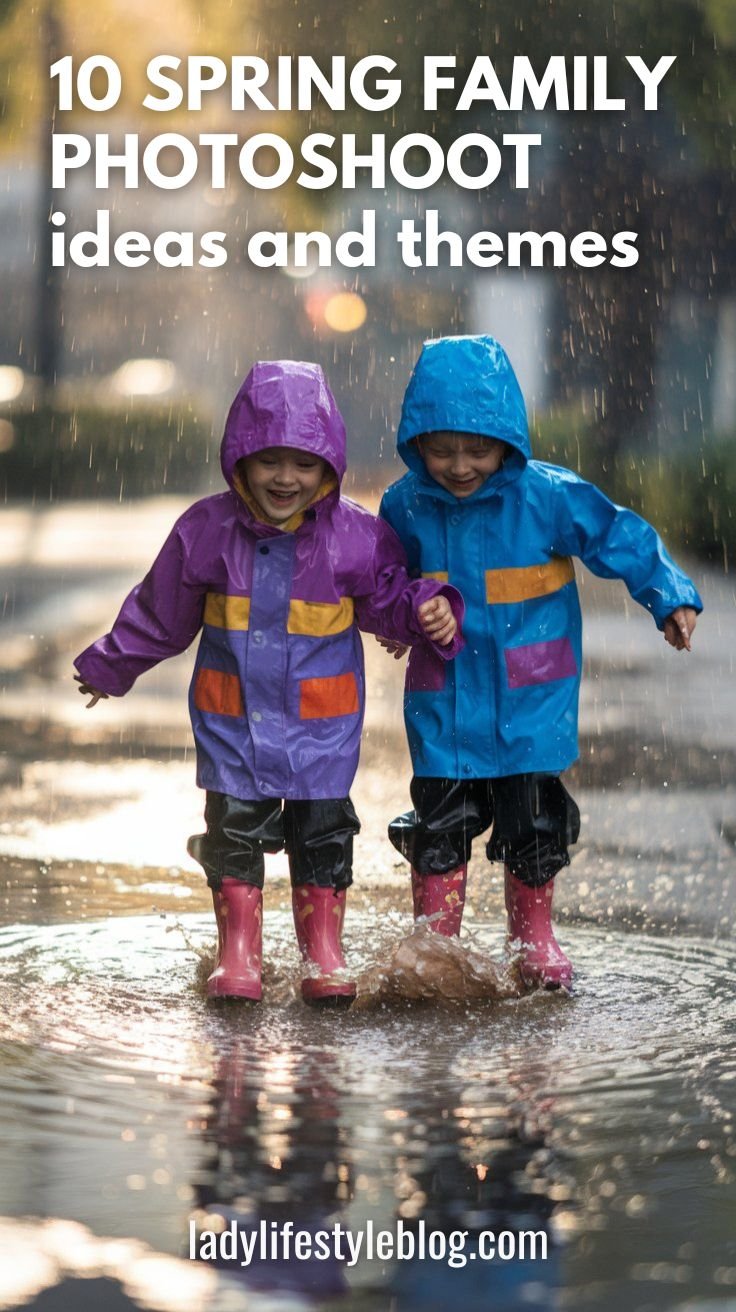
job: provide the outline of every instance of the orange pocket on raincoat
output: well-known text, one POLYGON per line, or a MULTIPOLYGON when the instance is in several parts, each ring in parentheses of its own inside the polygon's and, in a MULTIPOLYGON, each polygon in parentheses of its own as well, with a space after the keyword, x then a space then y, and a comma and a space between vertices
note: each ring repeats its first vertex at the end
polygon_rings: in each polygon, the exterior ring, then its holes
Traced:
POLYGON ((198 710, 209 713, 237 717, 244 716, 244 709, 240 681, 237 675, 225 673, 202 667, 196 677, 194 689, 194 704, 198 710))
POLYGON ((300 688, 300 719, 330 718, 359 712, 358 690, 355 676, 352 672, 343 675, 314 678, 301 681, 300 688))

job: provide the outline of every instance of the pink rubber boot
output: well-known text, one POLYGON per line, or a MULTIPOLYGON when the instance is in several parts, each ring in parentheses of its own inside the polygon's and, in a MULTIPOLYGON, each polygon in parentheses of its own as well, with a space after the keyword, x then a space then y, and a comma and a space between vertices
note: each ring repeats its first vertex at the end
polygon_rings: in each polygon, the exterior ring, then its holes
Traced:
POLYGON ((230 877, 224 877, 220 890, 213 890, 213 900, 218 929, 218 949, 216 965, 207 982, 207 996, 213 998, 244 998, 258 1001, 262 997, 261 974, 262 950, 262 892, 259 888, 230 877))
POLYGON ((540 888, 530 888, 505 869, 505 893, 509 940, 521 942, 520 971, 524 982, 528 987, 541 986, 547 989, 570 988, 572 981, 572 964, 555 939, 551 921, 551 910, 554 887, 553 879, 540 888))
POLYGON ((467 865, 461 865, 453 871, 439 875, 423 875, 412 868, 411 877, 414 914, 415 920, 442 912, 441 917, 430 922, 430 928, 436 932, 448 937, 459 935, 464 907, 467 872, 467 865))
POLYGON ((307 1003, 348 1006, 355 996, 356 988, 354 981, 332 979, 333 972, 345 969, 346 965, 341 946, 341 938, 346 902, 346 892, 309 884, 292 887, 292 904, 297 940, 304 961, 319 966, 320 976, 305 976, 301 986, 302 996, 307 1003))

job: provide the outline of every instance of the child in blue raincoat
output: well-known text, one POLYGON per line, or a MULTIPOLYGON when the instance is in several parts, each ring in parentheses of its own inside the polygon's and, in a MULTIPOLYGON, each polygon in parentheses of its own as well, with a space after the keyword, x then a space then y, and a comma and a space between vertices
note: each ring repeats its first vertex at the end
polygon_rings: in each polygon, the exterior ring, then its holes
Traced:
POLYGON ((409 472, 385 492, 379 512, 401 539, 413 574, 456 584, 465 598, 464 651, 450 664, 423 647, 412 650, 406 676, 405 719, 414 772, 411 793, 414 810, 394 821, 389 830, 392 843, 410 862, 415 916, 437 914, 432 927, 447 935, 459 933, 472 840, 491 826, 487 858, 504 862, 510 940, 521 943, 521 972, 528 985, 569 986, 573 968, 554 938, 550 919, 555 874, 569 862, 569 847, 579 837, 579 809, 558 776, 577 758, 578 699, 581 669, 581 616, 571 557, 578 556, 597 576, 623 579, 633 598, 648 610, 671 646, 687 650, 702 604, 694 585, 674 563, 654 529, 635 513, 615 505, 598 489, 569 470, 532 459, 524 401, 507 354, 493 337, 442 338, 425 344, 405 395, 397 443, 409 472))

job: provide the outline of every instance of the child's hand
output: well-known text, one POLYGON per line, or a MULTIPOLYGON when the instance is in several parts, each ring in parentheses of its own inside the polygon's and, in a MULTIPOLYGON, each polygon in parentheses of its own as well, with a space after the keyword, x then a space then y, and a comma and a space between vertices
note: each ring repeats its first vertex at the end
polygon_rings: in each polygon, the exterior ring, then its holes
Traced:
POLYGON ((80 685, 78 691, 85 696, 90 695, 91 699, 86 705, 87 709, 94 707, 100 699, 108 699, 108 694, 95 688, 84 681, 78 674, 73 677, 80 685))
POLYGON ((393 655, 395 660, 399 660, 405 655, 409 648, 397 642, 376 635, 376 640, 388 653, 393 655))
POLYGON ((449 602, 446 597, 439 595, 420 605, 418 609, 418 616, 425 635, 442 646, 448 646, 452 641, 457 631, 457 623, 451 609, 449 602))
POLYGON ((664 622, 664 636, 666 641, 678 650, 691 650, 691 637, 697 622, 697 614, 695 610, 689 607, 678 607, 664 622))

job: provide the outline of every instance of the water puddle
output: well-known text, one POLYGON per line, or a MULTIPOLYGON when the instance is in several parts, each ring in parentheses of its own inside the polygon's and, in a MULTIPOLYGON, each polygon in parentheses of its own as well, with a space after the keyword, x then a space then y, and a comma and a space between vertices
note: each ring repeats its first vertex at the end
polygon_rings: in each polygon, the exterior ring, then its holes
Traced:
MULTIPOLYGON (((214 937, 211 917, 162 915, 45 927, 12 926, 0 932, 0 1127, 7 1161, 0 1180, 0 1214, 25 1218, 0 1225, 0 1243, 19 1255, 0 1307, 43 1307, 44 1291, 57 1290, 60 1307, 92 1306, 162 1308, 274 1308, 445 1309, 460 1298, 468 1308, 685 1308, 696 1296, 728 1303, 736 1293, 736 1247, 732 1227, 736 1166, 736 957, 729 944, 580 927, 562 933, 577 966, 576 994, 514 996, 508 973, 491 974, 505 995, 446 1006, 375 1001, 346 1013, 309 1012, 298 997, 299 970, 290 918, 284 910, 268 910, 265 1003, 211 1007, 202 990, 214 937), (338 1224, 361 1238, 361 1252, 308 1260, 255 1250, 248 1267, 218 1251, 209 1262, 189 1261, 192 1235, 262 1236, 290 1222, 312 1242, 338 1224), (507 1261, 480 1259, 481 1235, 490 1230, 515 1237, 537 1234, 537 1251, 507 1261), (403 1235, 414 1256, 368 1254, 368 1231, 403 1235), (465 1234, 463 1253, 420 1256, 420 1236, 465 1234)), ((356 913, 347 938, 352 961, 370 982, 374 962, 389 959, 406 922, 385 916, 380 930, 356 913)), ((475 958, 501 959, 498 927, 475 922, 469 942, 475 958)), ((439 943, 436 958, 421 956, 430 971, 449 966, 439 943)))

